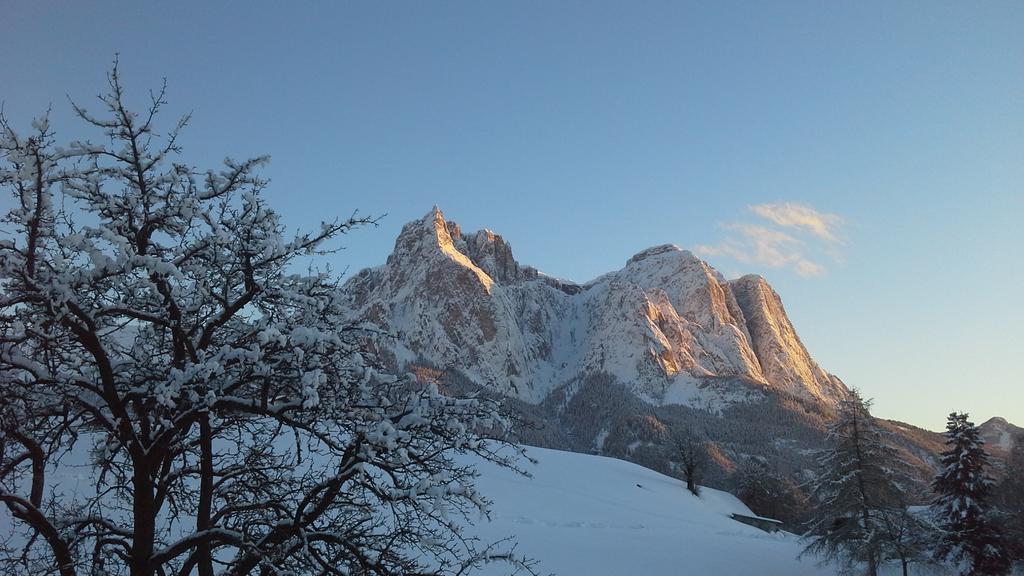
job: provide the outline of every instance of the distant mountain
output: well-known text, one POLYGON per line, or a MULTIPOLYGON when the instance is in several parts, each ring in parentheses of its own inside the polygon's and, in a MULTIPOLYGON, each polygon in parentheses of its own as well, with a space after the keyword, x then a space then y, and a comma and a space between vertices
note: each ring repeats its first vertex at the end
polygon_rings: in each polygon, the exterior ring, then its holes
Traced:
POLYGON ((997 456, 1004 456, 1012 447, 1014 442, 1024 438, 1024 429, 1006 421, 1003 417, 993 417, 980 425, 979 430, 981 437, 985 441, 987 450, 997 456))
MULTIPOLYGON (((707 483, 727 487, 733 472, 748 459, 766 461, 786 474, 808 474, 837 401, 849 394, 843 382, 820 367, 802 344, 778 295, 762 277, 751 275, 728 281, 705 261, 671 244, 649 248, 628 259, 623 268, 583 284, 564 281, 517 262, 506 239, 488 230, 466 233, 435 208, 421 219, 405 224, 385 265, 360 271, 344 285, 354 317, 373 324, 389 336, 373 342, 380 353, 399 369, 436 375, 451 389, 480 390, 505 397, 525 421, 519 439, 530 444, 620 457, 668 471, 665 447, 669 427, 684 427, 706 436, 713 463, 707 483)), ((900 423, 885 424, 923 484, 931 476, 941 436, 900 423)))
POLYGON ((400 362, 426 359, 437 365, 460 370, 475 383, 534 404, 542 402, 554 389, 584 375, 607 373, 650 404, 721 405, 779 391, 831 406, 848 392, 842 382, 819 367, 801 343, 777 294, 762 277, 747 276, 731 282, 689 251, 668 245, 651 248, 631 257, 623 268, 582 285, 559 280, 517 263, 505 239, 488 230, 467 234, 435 208, 420 220, 405 225, 385 266, 362 271, 347 284, 359 314, 400 337, 393 351, 400 362))

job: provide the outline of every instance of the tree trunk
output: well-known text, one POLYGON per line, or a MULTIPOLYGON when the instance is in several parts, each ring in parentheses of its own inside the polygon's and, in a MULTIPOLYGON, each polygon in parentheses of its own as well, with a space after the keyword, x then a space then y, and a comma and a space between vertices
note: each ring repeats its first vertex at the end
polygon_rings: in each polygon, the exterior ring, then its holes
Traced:
POLYGON ((156 509, 153 491, 153 485, 150 475, 150 466, 147 456, 133 456, 133 519, 134 523, 130 567, 130 576, 152 576, 154 572, 150 563, 153 552, 155 535, 156 509))
MULTIPOLYGON (((201 451, 200 474, 200 491, 197 515, 197 532, 201 532, 210 528, 210 520, 212 504, 213 478, 212 435, 209 418, 209 413, 204 413, 200 418, 200 447, 201 451)), ((197 552, 199 576, 214 576, 212 561, 212 551, 208 540, 204 540, 199 544, 197 552)))

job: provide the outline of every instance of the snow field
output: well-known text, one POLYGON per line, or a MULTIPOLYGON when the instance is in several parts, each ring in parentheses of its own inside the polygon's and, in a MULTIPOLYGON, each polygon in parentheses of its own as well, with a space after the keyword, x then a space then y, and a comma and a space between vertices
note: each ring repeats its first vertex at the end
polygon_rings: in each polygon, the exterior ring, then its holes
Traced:
MULTIPOLYGON (((735 497, 725 492, 704 488, 699 498, 691 495, 680 481, 622 460, 530 447, 529 453, 539 464, 529 467, 534 477, 528 479, 486 463, 480 465, 480 491, 493 500, 492 522, 481 521, 471 530, 487 542, 511 536, 519 543, 518 552, 540 561, 540 574, 611 576, 644 575, 769 575, 790 576, 836 574, 835 567, 818 567, 813 558, 797 559, 802 548, 796 536, 786 533, 769 534, 728 518, 730 513, 754 514, 735 497)), ((499 575, 504 567, 494 566, 483 573, 499 575)))

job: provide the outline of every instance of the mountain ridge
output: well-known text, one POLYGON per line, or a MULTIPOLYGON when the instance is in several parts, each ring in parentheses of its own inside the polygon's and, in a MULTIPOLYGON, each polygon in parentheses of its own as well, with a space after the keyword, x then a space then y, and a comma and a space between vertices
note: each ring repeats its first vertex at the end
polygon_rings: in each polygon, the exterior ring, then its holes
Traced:
POLYGON ((744 377, 768 389, 779 389, 832 405, 847 393, 842 381, 820 368, 797 337, 779 298, 763 278, 751 275, 730 281, 691 252, 669 244, 647 248, 630 257, 623 267, 582 284, 561 280, 518 262, 505 238, 487 229, 466 234, 436 207, 423 217, 404 226, 385 265, 361 271, 345 285, 359 316, 400 337, 394 352, 400 363, 419 358, 460 369, 482 385, 536 404, 554 389, 580 375, 607 372, 630 384, 652 404, 697 399, 717 403, 735 401, 735 391, 701 392, 710 377, 744 377))

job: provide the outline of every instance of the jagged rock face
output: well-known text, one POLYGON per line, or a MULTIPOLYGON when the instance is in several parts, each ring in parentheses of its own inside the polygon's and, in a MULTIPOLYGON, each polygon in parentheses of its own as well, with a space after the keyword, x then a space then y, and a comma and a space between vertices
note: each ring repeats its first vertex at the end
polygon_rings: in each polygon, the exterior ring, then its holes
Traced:
POLYGON ((778 391, 830 405, 847 392, 841 382, 818 367, 800 342, 777 295, 763 279, 751 275, 731 282, 691 253, 669 245, 648 249, 631 258, 624 268, 582 285, 554 279, 516 262, 509 243, 489 230, 466 234, 436 208, 420 220, 405 225, 385 266, 359 272, 344 288, 357 315, 397 337, 380 343, 392 350, 398 363, 424 361, 458 370, 478 384, 531 403, 541 403, 554 389, 591 374, 607 374, 650 404, 722 405, 751 398, 752 391, 778 391), (722 383, 743 381, 745 385, 729 387, 722 383))
POLYGON ((504 242, 503 238, 488 230, 479 231, 468 237, 460 236, 457 224, 449 223, 449 229, 454 231, 453 236, 457 236, 460 240, 457 245, 470 259, 495 280, 502 282, 509 282, 522 278, 522 273, 518 264, 512 256, 511 246, 504 242))
POLYGON ((836 377, 825 372, 809 355, 788 318, 778 295, 764 279, 755 275, 747 275, 729 283, 739 306, 744 315, 752 346, 766 380, 792 394, 801 395, 805 390, 811 397, 836 397, 846 388, 836 377))

